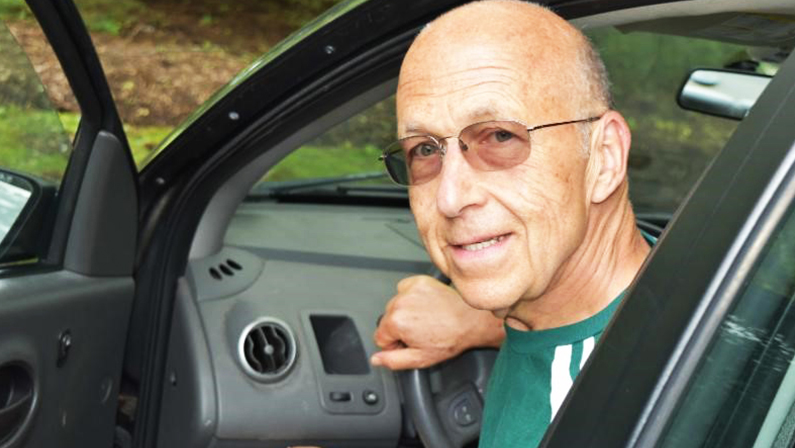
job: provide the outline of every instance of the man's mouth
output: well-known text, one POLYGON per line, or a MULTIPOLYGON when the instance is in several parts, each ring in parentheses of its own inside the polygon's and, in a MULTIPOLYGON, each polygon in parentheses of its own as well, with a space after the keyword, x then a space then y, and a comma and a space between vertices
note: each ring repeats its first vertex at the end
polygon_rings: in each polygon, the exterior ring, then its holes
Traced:
POLYGON ((485 249, 498 243, 505 239, 508 235, 500 235, 490 239, 474 243, 462 245, 457 246, 467 251, 477 251, 485 249))

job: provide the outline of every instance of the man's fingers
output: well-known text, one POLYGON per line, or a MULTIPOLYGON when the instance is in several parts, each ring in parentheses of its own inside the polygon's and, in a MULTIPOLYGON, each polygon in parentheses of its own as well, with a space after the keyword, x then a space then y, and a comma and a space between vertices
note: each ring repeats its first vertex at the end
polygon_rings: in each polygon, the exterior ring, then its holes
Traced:
POLYGON ((436 360, 429 359, 426 351, 420 349, 408 348, 402 349, 386 350, 374 354, 371 358, 371 364, 375 366, 383 366, 393 370, 402 370, 428 367, 436 362, 436 360))
POLYGON ((396 334, 390 318, 384 318, 379 321, 379 324, 374 334, 374 340, 377 346, 383 349, 393 348, 399 341, 399 335, 396 334))

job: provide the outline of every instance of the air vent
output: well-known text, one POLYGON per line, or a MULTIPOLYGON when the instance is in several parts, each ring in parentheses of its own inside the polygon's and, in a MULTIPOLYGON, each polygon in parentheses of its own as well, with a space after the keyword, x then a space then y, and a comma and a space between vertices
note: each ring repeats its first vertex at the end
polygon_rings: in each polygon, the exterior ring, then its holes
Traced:
POLYGON ((296 343, 291 331, 283 322, 270 318, 266 318, 253 323, 242 333, 239 345, 239 357, 245 371, 254 378, 261 381, 271 382, 281 379, 290 369, 295 362, 296 354, 296 343))
POLYGON ((208 270, 210 276, 216 280, 222 280, 226 277, 232 277, 235 275, 235 271, 242 271, 243 267, 237 262, 231 259, 227 259, 226 261, 219 264, 219 265, 210 267, 208 270))

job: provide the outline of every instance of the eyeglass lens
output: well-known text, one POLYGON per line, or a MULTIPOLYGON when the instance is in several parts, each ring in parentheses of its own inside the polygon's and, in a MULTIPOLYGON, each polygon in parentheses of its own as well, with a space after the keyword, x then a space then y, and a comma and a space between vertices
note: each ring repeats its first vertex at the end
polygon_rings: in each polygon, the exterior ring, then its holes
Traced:
MULTIPOLYGON (((505 169, 515 166, 525 161, 529 155, 531 147, 527 127, 521 123, 510 121, 491 121, 470 125, 462 130, 458 138, 461 151, 466 160, 474 169, 482 171, 493 171, 505 169)), ((441 172, 444 141, 430 136, 413 136, 399 140, 387 148, 384 159, 390 176, 399 184, 408 185, 418 185, 429 181, 441 172)))

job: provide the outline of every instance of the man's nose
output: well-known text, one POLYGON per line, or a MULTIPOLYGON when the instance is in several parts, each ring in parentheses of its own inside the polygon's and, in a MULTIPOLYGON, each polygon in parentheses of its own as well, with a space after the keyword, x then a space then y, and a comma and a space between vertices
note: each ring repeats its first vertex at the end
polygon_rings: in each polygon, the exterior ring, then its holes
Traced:
POLYGON ((481 204, 485 198, 484 193, 479 186, 476 177, 478 173, 469 165, 461 149, 462 142, 456 137, 446 139, 447 144, 443 155, 441 171, 439 175, 439 185, 436 198, 439 211, 446 217, 451 218, 458 216, 468 207, 481 204))

